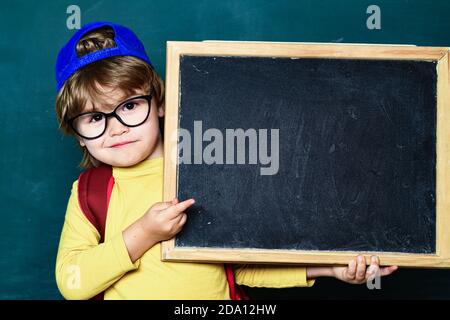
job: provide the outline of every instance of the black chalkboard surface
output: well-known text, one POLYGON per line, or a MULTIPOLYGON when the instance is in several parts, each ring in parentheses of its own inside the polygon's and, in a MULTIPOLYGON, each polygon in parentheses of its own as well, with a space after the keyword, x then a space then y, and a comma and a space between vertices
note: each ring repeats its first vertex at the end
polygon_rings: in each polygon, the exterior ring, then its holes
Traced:
POLYGON ((182 248, 253 249, 343 252, 368 252, 433 255, 437 252, 436 240, 437 234, 436 198, 437 62, 428 60, 302 58, 253 56, 181 55, 179 60, 178 129, 185 132, 180 136, 177 171, 177 198, 182 199, 193 197, 197 202, 188 212, 189 219, 181 233, 177 235, 174 246, 182 248))
POLYGON ((435 252, 435 194, 436 66, 434 62, 361 60, 215 57, 188 57, 181 59, 180 127, 194 133, 194 121, 201 120, 204 133, 209 127, 224 131, 232 128, 279 129, 279 171, 273 175, 260 175, 260 165, 248 164, 248 139, 246 164, 237 164, 236 150, 234 164, 179 164, 178 195, 180 199, 194 197, 199 204, 189 211, 189 220, 176 242, 177 246, 325 250, 351 250, 429 253, 435 252))

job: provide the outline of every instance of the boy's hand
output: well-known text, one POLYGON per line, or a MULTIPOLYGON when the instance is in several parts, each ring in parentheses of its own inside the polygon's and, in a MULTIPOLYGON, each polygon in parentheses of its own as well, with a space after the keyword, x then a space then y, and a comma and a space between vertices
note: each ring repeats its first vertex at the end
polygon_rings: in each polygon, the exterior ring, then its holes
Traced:
POLYGON ((381 277, 386 276, 391 274, 399 268, 396 266, 382 267, 380 268, 379 264, 379 260, 377 256, 372 256, 370 265, 367 269, 365 259, 363 256, 358 256, 349 262, 348 267, 333 267, 332 269, 334 277, 345 282, 352 284, 362 284, 374 278, 378 273, 381 277))
POLYGON ((180 203, 176 198, 169 202, 162 202, 156 203, 140 218, 123 231, 122 235, 132 264, 157 243, 161 241, 170 239, 181 230, 186 221, 187 217, 184 211, 195 202, 192 198, 180 203))
POLYGON ((143 217, 143 227, 150 238, 151 238, 156 242, 167 240, 175 236, 181 230, 187 219, 187 215, 184 211, 192 205, 196 201, 193 199, 189 199, 179 203, 175 197, 172 201, 155 203, 146 213, 143 217))

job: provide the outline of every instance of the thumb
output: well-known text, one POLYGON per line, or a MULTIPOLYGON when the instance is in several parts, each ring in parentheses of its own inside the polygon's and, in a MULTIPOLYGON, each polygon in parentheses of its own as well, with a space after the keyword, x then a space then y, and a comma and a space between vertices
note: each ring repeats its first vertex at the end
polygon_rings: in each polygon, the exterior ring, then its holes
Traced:
POLYGON ((177 205, 175 204, 179 203, 179 200, 175 197, 171 202, 172 205, 177 205))

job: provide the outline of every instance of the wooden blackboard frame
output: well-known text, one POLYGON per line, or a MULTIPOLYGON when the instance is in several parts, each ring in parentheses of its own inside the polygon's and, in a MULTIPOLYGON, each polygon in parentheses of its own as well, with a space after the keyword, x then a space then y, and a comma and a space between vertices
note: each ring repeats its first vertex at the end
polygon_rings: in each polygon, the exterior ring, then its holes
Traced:
POLYGON ((428 61, 435 61, 437 66, 437 108, 436 143, 436 254, 426 254, 363 252, 353 252, 255 249, 197 248, 175 247, 175 238, 163 242, 161 248, 162 261, 234 262, 239 263, 276 263, 299 264, 345 264, 357 254, 363 254, 368 262, 371 255, 375 254, 379 256, 382 265, 396 265, 405 267, 450 268, 450 110, 449 47, 428 47, 393 45, 345 44, 282 43, 272 42, 236 42, 228 41, 184 42, 168 41, 167 48, 165 119, 164 185, 164 201, 168 201, 177 195, 177 162, 172 150, 177 150, 176 141, 178 130, 179 87, 180 71, 180 57, 184 55, 197 56, 283 57, 302 58, 363 59, 382 59, 428 61))

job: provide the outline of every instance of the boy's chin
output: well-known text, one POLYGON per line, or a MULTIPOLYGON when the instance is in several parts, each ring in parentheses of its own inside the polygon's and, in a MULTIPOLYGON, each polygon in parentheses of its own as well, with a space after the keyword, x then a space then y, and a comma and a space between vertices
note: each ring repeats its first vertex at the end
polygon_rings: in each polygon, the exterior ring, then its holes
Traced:
POLYGON ((103 163, 116 167, 129 167, 137 164, 141 161, 142 161, 139 157, 135 156, 137 157, 122 157, 124 158, 117 157, 106 159, 104 159, 103 163))

